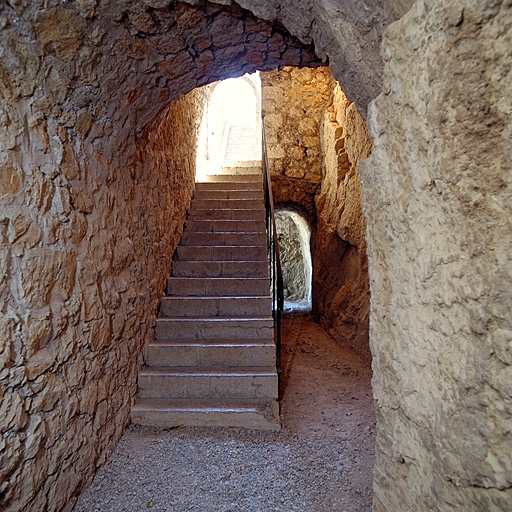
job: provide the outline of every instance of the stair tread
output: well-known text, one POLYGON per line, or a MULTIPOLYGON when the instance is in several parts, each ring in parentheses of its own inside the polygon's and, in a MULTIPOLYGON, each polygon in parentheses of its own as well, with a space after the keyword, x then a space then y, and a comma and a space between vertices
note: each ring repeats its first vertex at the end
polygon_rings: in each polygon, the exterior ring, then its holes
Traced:
POLYGON ((176 346, 199 347, 237 347, 235 346, 247 347, 274 346, 274 339, 264 340, 241 340, 237 339, 211 340, 205 339, 207 340, 157 340, 150 342, 149 346, 176 346))
MULTIPOLYGON (((223 188, 220 186, 215 187, 210 187, 206 189, 202 188, 196 188, 196 192, 206 193, 211 192, 234 193, 232 192, 239 193, 244 193, 259 194, 263 195, 263 190, 259 188, 239 188, 235 189, 229 188, 223 188)), ((222 185, 228 182, 217 182, 216 185, 222 185)))
MULTIPOLYGON (((263 259, 261 260, 174 260, 172 264, 181 263, 189 263, 206 264, 210 263, 214 264, 225 263, 230 263, 230 264, 234 263, 238 264, 261 263, 267 261, 263 259)), ((174 277, 180 277, 179 275, 174 277)))
MULTIPOLYGON (((241 245, 227 245, 229 244, 224 245, 220 244, 208 245, 203 245, 195 243, 191 244, 183 245, 179 245, 178 249, 185 247, 190 248, 213 249, 213 248, 226 249, 252 248, 259 248, 265 247, 266 249, 266 244, 262 243, 263 244, 255 244, 253 241, 252 243, 241 245)), ((198 232, 200 233, 211 236, 211 232, 198 232)), ((223 232, 215 232, 218 234, 226 234, 223 232)), ((229 232, 230 235, 236 233, 229 232)))
POLYGON ((234 409, 238 410, 245 409, 258 409, 267 405, 272 400, 264 399, 208 399, 200 398, 194 399, 190 398, 182 399, 141 398, 140 397, 132 408, 136 410, 149 408, 194 410, 208 408, 216 408, 224 410, 234 409))
POLYGON ((264 230, 250 231, 246 230, 242 231, 218 231, 193 229, 189 229, 185 228, 184 232, 189 233, 198 233, 211 235, 212 233, 216 234, 227 235, 234 235, 238 236, 243 235, 266 235, 266 231, 264 230))
POLYGON ((182 300, 232 300, 255 299, 271 299, 271 295, 219 295, 199 296, 181 295, 167 296, 167 295, 161 298, 163 299, 182 300))
POLYGON ((200 282, 207 280, 216 281, 216 282, 225 281, 229 282, 242 281, 268 281, 268 278, 248 276, 246 277, 204 277, 206 278, 200 277, 188 277, 174 276, 170 276, 167 280, 174 280, 174 279, 178 280, 187 279, 194 280, 200 282))
POLYGON ((199 233, 211 235, 212 233, 216 234, 227 235, 239 236, 244 235, 252 235, 250 236, 259 235, 266 235, 266 231, 262 229, 263 230, 248 231, 250 230, 236 231, 211 231, 205 230, 204 231, 197 229, 188 229, 186 227, 184 232, 193 233, 199 233))
POLYGON ((191 211, 197 212, 200 211, 213 211, 211 210, 218 211, 231 211, 235 209, 238 210, 248 211, 253 212, 259 212, 263 214, 263 212, 261 208, 191 208, 191 211))
POLYGON ((172 376, 181 375, 206 376, 275 376, 277 372, 275 368, 255 367, 210 367, 206 366, 202 367, 195 366, 191 367, 184 366, 180 367, 172 367, 168 366, 164 367, 156 367, 145 367, 141 370, 140 375, 150 375, 157 376, 174 375, 172 376))
POLYGON ((217 322, 224 322, 257 321, 273 321, 272 316, 242 316, 238 317, 228 316, 206 316, 204 317, 183 317, 173 318, 169 317, 159 318, 158 317, 157 322, 161 321, 184 322, 212 321, 217 322))

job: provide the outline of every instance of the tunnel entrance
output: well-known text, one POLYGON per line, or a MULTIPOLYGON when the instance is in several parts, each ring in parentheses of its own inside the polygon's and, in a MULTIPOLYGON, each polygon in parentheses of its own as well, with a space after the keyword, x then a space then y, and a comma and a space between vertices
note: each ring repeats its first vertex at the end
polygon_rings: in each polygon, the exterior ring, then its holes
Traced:
POLYGON ((261 84, 258 72, 240 77, 223 80, 206 87, 206 101, 202 119, 198 145, 197 168, 198 177, 205 172, 211 173, 220 167, 228 165, 233 162, 241 162, 261 160, 261 84))
POLYGON ((281 209, 276 211, 276 225, 284 283, 285 305, 285 311, 310 311, 312 307, 312 262, 310 244, 311 230, 307 221, 300 213, 289 209, 281 209))

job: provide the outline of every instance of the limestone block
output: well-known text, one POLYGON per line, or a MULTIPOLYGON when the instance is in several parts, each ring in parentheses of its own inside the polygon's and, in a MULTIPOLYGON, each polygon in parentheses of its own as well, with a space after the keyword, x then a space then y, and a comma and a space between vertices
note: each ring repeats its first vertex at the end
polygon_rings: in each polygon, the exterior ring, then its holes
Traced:
POLYGON ((290 178, 303 178, 305 174, 305 172, 299 169, 295 168, 290 168, 292 169, 286 169, 284 173, 285 175, 286 176, 290 178))
POLYGON ((28 305, 43 307, 49 305, 50 296, 52 289, 55 284, 55 280, 58 267, 58 256, 54 251, 50 251, 43 249, 33 249, 25 254, 22 260, 20 271, 17 280, 17 287, 19 298, 28 305), (38 276, 38 280, 34 280, 34 276, 38 276))
POLYGON ((38 20, 38 32, 46 52, 54 53, 57 58, 65 62, 71 61, 82 43, 84 28, 78 17, 68 10, 60 8, 55 8, 42 12, 38 20))
POLYGON ((319 131, 318 122, 315 118, 311 117, 305 117, 299 121, 299 129, 300 133, 304 136, 317 135, 319 131))
POLYGON ((83 111, 78 114, 77 121, 75 127, 76 131, 83 137, 87 136, 91 128, 93 119, 90 113, 86 111, 83 111))
POLYGON ((133 26, 135 30, 144 33, 150 34, 155 33, 158 31, 156 26, 150 14, 147 11, 137 10, 135 11, 130 11, 128 17, 130 22, 133 26))
POLYGON ((222 14, 216 17, 211 27, 211 37, 214 45, 219 48, 224 48, 228 46, 234 46, 242 40, 242 35, 244 31, 244 27, 241 20, 235 20, 226 14, 222 14))
POLYGON ((27 360, 26 367, 26 375, 29 380, 33 380, 45 373, 48 369, 52 367, 56 361, 57 355, 56 347, 52 344, 45 347, 36 352, 27 360))
POLYGON ((7 163, 0 163, 0 201, 3 203, 7 203, 12 201, 14 195, 18 193, 21 189, 23 181, 22 180, 22 174, 11 165, 7 163))
POLYGON ((15 432, 18 431, 23 430, 28 420, 28 416, 26 413, 24 401, 17 391, 8 390, 2 395, 2 400, 0 404, 0 431, 4 432, 11 430, 15 432))
POLYGON ((282 146, 278 145, 272 145, 267 147, 268 157, 271 159, 284 158, 286 155, 285 149, 282 146))
POLYGON ((51 321, 50 310, 48 308, 28 314, 25 321, 26 328, 25 339, 26 357, 30 357, 49 342, 52 332, 52 325, 51 321))

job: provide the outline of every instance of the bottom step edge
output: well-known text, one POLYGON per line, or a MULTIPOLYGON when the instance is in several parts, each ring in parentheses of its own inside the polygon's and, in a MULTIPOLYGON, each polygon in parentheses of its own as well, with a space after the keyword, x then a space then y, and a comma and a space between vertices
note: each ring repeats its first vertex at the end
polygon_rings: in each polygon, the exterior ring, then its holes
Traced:
POLYGON ((280 431, 281 427, 279 416, 279 405, 277 401, 253 404, 244 403, 239 405, 233 404, 192 404, 138 403, 133 406, 131 414, 131 422, 135 425, 162 428, 189 427, 231 427, 255 430, 280 431))

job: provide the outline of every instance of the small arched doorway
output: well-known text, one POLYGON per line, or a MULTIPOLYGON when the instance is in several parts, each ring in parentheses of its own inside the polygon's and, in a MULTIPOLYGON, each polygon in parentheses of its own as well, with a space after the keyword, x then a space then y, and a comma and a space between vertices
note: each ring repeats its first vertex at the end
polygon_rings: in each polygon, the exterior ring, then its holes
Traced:
POLYGON ((307 221, 303 215, 292 209, 278 209, 275 214, 281 263, 283 274, 285 301, 285 311, 310 311, 312 307, 312 264, 310 244, 311 230, 307 221))

